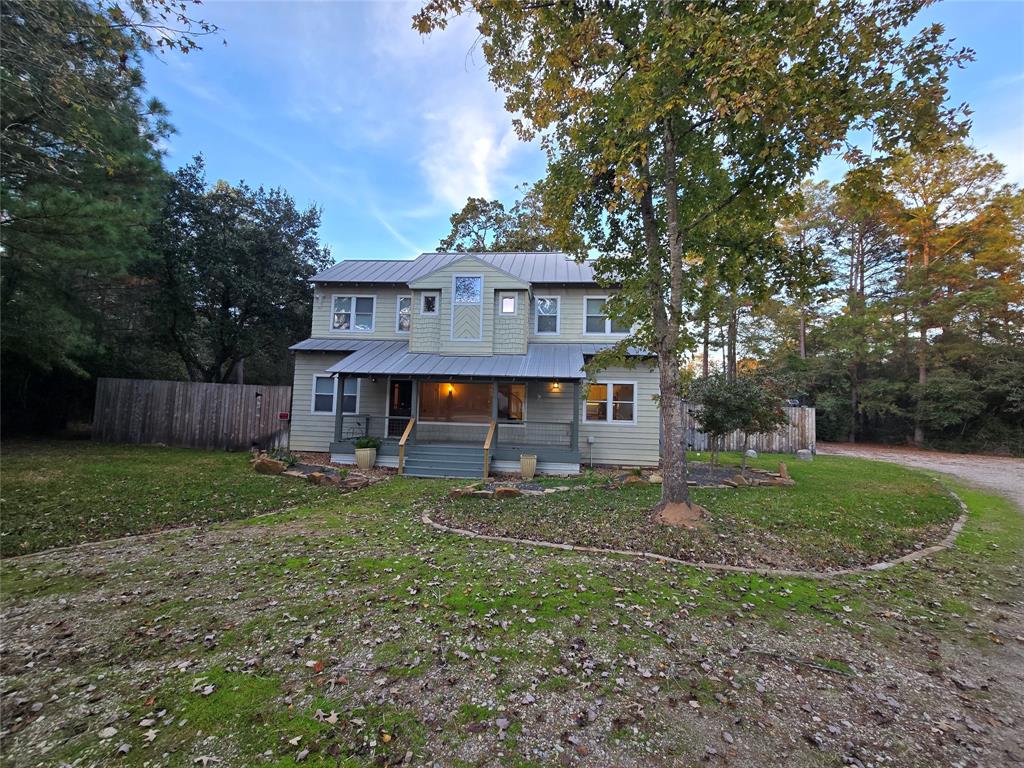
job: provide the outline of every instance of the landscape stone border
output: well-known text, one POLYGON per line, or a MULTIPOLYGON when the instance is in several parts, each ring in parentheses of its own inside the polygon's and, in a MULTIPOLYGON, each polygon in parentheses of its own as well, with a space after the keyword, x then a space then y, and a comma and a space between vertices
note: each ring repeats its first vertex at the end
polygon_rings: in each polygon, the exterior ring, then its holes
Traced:
POLYGON ((691 561, 651 552, 605 548, 479 533, 471 530, 450 526, 434 521, 427 510, 422 511, 421 521, 426 525, 444 533, 454 534, 473 539, 524 546, 553 549, 591 554, 626 556, 720 572, 753 574, 769 577, 791 577, 824 580, 854 575, 885 571, 899 565, 919 560, 952 547, 967 521, 969 512, 965 503, 953 490, 942 485, 959 506, 962 512, 944 538, 937 544, 914 551, 891 560, 860 567, 821 571, 751 567, 691 561))

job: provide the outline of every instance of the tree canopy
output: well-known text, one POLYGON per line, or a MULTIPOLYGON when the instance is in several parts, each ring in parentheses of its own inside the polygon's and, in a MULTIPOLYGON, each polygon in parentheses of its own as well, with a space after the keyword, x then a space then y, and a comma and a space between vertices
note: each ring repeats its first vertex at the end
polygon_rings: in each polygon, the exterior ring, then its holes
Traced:
POLYGON ((851 131, 869 131, 875 149, 886 153, 933 136, 942 127, 951 128, 955 112, 945 106, 946 71, 970 56, 951 48, 936 25, 912 34, 907 30, 923 0, 882 0, 870 4, 841 0, 806 3, 668 3, 652 1, 592 4, 427 0, 413 23, 422 33, 444 28, 452 14, 475 11, 492 81, 506 93, 506 105, 523 139, 538 138, 549 154, 548 174, 543 183, 544 209, 558 243, 581 258, 594 251, 597 275, 623 287, 608 309, 635 329, 628 342, 653 350, 659 362, 663 440, 663 503, 687 500, 679 372, 695 341, 692 329, 703 319, 703 285, 724 280, 756 297, 782 254, 775 223, 793 210, 796 188, 825 154, 847 148, 851 161, 859 158, 848 144, 851 131))

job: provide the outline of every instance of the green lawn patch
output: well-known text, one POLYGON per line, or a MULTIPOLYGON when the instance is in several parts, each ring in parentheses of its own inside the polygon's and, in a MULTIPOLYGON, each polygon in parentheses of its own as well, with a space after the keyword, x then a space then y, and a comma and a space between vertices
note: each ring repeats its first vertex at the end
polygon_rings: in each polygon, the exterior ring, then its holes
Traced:
MULTIPOLYGON (((810 463, 789 461, 790 472, 798 484, 794 487, 695 489, 692 498, 708 510, 707 526, 693 531, 653 524, 650 511, 660 498, 659 485, 627 485, 619 489, 587 482, 563 493, 498 500, 466 496, 443 504, 436 516, 443 522, 485 533, 609 548, 648 551, 694 561, 750 566, 826 569, 864 565, 895 557, 939 540, 960 513, 958 504, 938 483, 922 473, 887 464, 822 456, 810 463)), ((756 465, 769 468, 788 457, 760 457, 756 465)))
POLYGON ((248 468, 248 454, 146 446, 127 446, 79 442, 5 443, 0 480, 0 555, 7 556, 174 527, 242 518, 324 499, 332 491, 292 479, 257 475, 248 468))

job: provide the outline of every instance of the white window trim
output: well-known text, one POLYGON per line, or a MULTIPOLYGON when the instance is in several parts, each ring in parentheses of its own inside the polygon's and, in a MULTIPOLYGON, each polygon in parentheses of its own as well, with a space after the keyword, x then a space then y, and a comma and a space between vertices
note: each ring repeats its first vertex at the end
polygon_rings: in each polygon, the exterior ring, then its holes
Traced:
POLYGON ((562 302, 560 296, 547 295, 543 296, 535 296, 534 305, 534 326, 533 331, 534 335, 543 336, 555 336, 560 335, 560 318, 562 302), (553 299, 557 302, 557 310, 554 316, 556 329, 553 332, 547 331, 542 332, 538 330, 538 322, 537 318, 541 316, 537 311, 537 304, 539 300, 550 300, 553 299))
POLYGON ((410 333, 411 329, 413 310, 412 303, 413 299, 411 294, 407 294, 403 295, 398 295, 396 298, 395 332, 401 334, 406 334, 410 333), (409 308, 410 330, 400 330, 401 306, 401 301, 406 298, 409 298, 409 308))
POLYGON ((582 424, 636 425, 638 421, 638 411, 639 391, 637 382, 624 380, 600 380, 592 383, 606 386, 606 418, 602 420, 591 419, 587 418, 587 402, 598 402, 589 398, 589 390, 582 404, 583 410, 582 424), (631 385, 633 389, 633 420, 616 420, 612 418, 613 410, 613 385, 631 385))
MULTIPOLYGON (((588 336, 600 336, 605 337, 609 336, 616 337, 625 337, 629 335, 629 332, 611 332, 611 326, 612 320, 608 315, 604 315, 605 319, 605 332, 591 332, 587 330, 587 320, 588 316, 587 309, 587 304, 588 300, 600 299, 606 302, 610 297, 606 295, 602 296, 598 295, 588 295, 583 298, 583 335, 588 336)), ((617 382, 620 383, 629 383, 627 382, 617 382)))
POLYGON ((348 334, 370 334, 375 332, 375 326, 377 303, 377 295, 346 294, 332 294, 329 308, 328 319, 329 332, 333 333, 348 334), (371 312, 371 326, 369 330, 346 329, 337 329, 333 328, 333 318, 335 302, 337 298, 350 298, 353 300, 351 313, 353 325, 355 321, 355 299, 368 298, 373 301, 373 308, 371 312))
POLYGON ((518 314, 518 296, 514 293, 499 293, 499 314, 507 316, 514 316, 518 314), (513 308, 511 312, 506 311, 504 308, 504 300, 510 297, 513 301, 513 308))
POLYGON ((483 340, 485 283, 484 276, 480 274, 459 274, 452 275, 452 289, 449 339, 454 343, 478 343, 483 340), (474 338, 458 338, 454 336, 454 329, 456 310, 458 306, 479 307, 479 323, 478 336, 474 338), (473 303, 456 303, 455 281, 460 278, 475 278, 480 280, 480 301, 473 303))
POLYGON ((438 316, 440 308, 440 292, 434 291, 425 291, 420 294, 421 301, 420 302, 420 309, 419 314, 422 316, 438 316), (431 296, 435 297, 435 310, 432 312, 425 311, 423 308, 424 304, 424 300, 427 296, 431 296))
MULTIPOLYGON (((337 412, 337 406, 339 397, 338 388, 338 377, 329 373, 313 374, 311 389, 311 393, 310 414, 324 416, 329 415, 334 416, 337 412), (329 378, 333 380, 332 399, 332 409, 329 411, 318 411, 315 409, 316 403, 316 384, 317 380, 323 378, 329 378)), ((357 385, 356 398, 356 411, 346 413, 359 414, 361 391, 361 379, 356 378, 357 385)))

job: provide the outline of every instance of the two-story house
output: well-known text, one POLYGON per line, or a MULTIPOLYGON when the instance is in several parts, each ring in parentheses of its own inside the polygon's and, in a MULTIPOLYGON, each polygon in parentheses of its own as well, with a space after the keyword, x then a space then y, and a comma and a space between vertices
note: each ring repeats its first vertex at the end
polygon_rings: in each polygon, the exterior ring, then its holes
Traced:
POLYGON ((293 450, 328 452, 336 463, 354 463, 354 440, 365 435, 379 437, 378 465, 397 466, 408 475, 478 477, 485 471, 516 471, 521 453, 536 454, 539 472, 576 472, 581 464, 656 465, 659 460, 658 376, 652 360, 639 360, 637 367, 607 369, 589 383, 582 368, 590 355, 624 337, 626 331, 604 313, 608 292, 596 284, 591 267, 559 253, 425 253, 412 260, 346 260, 311 278, 315 289, 311 338, 294 345, 295 365, 290 445, 293 450))

